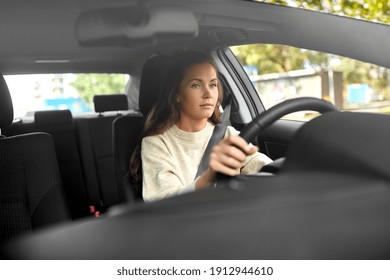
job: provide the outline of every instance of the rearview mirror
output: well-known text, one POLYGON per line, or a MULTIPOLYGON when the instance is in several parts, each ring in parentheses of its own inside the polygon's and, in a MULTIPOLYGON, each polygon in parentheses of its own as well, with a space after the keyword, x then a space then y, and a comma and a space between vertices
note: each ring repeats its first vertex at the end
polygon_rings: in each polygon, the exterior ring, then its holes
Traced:
POLYGON ((130 45, 139 42, 153 42, 157 40, 163 40, 175 38, 179 39, 188 37, 189 38, 197 36, 199 27, 197 19, 193 13, 183 8, 149 7, 137 6, 135 7, 122 7, 89 11, 82 13, 79 17, 76 24, 76 35, 80 45, 85 46, 124 45, 130 45))

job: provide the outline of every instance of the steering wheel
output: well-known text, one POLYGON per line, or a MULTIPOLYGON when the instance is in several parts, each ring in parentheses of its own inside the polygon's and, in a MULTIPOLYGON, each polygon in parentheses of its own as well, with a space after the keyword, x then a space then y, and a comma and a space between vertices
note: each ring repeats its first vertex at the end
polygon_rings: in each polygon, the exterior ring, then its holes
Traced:
POLYGON ((302 97, 284 101, 274 106, 258 115, 253 121, 246 126, 240 134, 248 143, 252 142, 255 138, 258 135, 273 123, 277 120, 286 115, 292 113, 300 111, 316 111, 322 114, 327 112, 336 111, 340 111, 333 104, 322 99, 315 98, 309 97, 302 97))
MULTIPOLYGON (((329 112, 336 111, 340 111, 333 104, 322 99, 315 98, 309 97, 299 97, 301 98, 290 99, 282 102, 274 106, 258 115, 255 119, 244 128, 240 134, 248 143, 251 143, 255 138, 258 135, 262 132, 273 123, 282 117, 288 114, 300 111, 316 111, 322 114, 329 112)), ((280 169, 280 165, 284 163, 284 158, 281 158, 280 161, 276 160, 274 166, 272 162, 269 166, 269 170, 276 170, 280 169)), ((219 173, 217 176, 217 181, 222 181, 231 177, 219 173)))

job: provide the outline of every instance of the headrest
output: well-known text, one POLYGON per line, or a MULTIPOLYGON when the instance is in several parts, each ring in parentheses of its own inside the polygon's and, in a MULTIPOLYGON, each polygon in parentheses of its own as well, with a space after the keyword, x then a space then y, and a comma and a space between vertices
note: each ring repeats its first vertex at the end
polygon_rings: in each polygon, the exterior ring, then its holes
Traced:
POLYGON ((107 95, 95 95, 93 98, 95 112, 99 113, 111 111, 115 111, 128 110, 128 103, 127 96, 124 94, 109 94, 107 95))
POLYGON ((46 126, 73 125, 73 119, 72 114, 70 110, 49 110, 45 111, 39 111, 35 112, 34 117, 36 126, 46 126))
POLYGON ((305 124, 297 133, 289 147, 285 164, 285 172, 298 170, 319 171, 328 171, 364 175, 368 175, 390 179, 390 151, 389 147, 390 139, 390 116, 382 114, 341 112, 327 113, 305 124))
POLYGON ((3 75, 0 74, 0 129, 4 128, 8 126, 12 123, 14 115, 13 114, 13 106, 12 101, 8 87, 4 79, 3 75))
POLYGON ((143 68, 141 76, 140 88, 139 95, 139 109, 142 114, 146 116, 155 104, 156 104, 158 95, 161 87, 162 79, 165 74, 170 62, 170 57, 166 55, 159 55, 150 58, 145 62, 143 68))

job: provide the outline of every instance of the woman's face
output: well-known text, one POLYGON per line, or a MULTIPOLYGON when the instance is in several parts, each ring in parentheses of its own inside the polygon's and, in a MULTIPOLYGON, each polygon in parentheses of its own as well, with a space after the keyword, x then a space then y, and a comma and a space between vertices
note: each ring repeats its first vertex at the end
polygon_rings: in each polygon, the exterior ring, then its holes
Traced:
POLYGON ((214 66, 208 63, 201 63, 193 65, 185 71, 184 76, 180 84, 179 93, 176 100, 180 105, 180 116, 181 122, 183 119, 194 120, 206 120, 211 117, 214 112, 218 99, 219 94, 217 74, 214 66))

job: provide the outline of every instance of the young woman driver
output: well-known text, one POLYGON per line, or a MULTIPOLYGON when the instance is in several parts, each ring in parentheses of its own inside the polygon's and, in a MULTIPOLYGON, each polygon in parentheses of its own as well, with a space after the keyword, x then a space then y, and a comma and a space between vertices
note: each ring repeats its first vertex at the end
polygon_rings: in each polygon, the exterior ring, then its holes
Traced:
POLYGON ((199 164, 213 131, 215 125, 221 122, 220 106, 222 101, 222 88, 218 79, 218 73, 216 65, 210 57, 201 53, 190 51, 185 51, 172 56, 172 63, 164 77, 161 91, 156 105, 148 115, 145 125, 141 146, 133 155, 130 165, 130 173, 135 181, 141 181, 137 174, 142 163, 142 194, 144 201, 152 201, 212 186, 215 182, 217 172, 232 176, 240 173, 245 174, 255 173, 264 165, 273 161, 267 156, 257 151, 257 147, 249 144, 242 138, 238 136, 239 132, 232 127, 228 126, 225 136, 212 150, 207 170, 195 179, 199 164))

